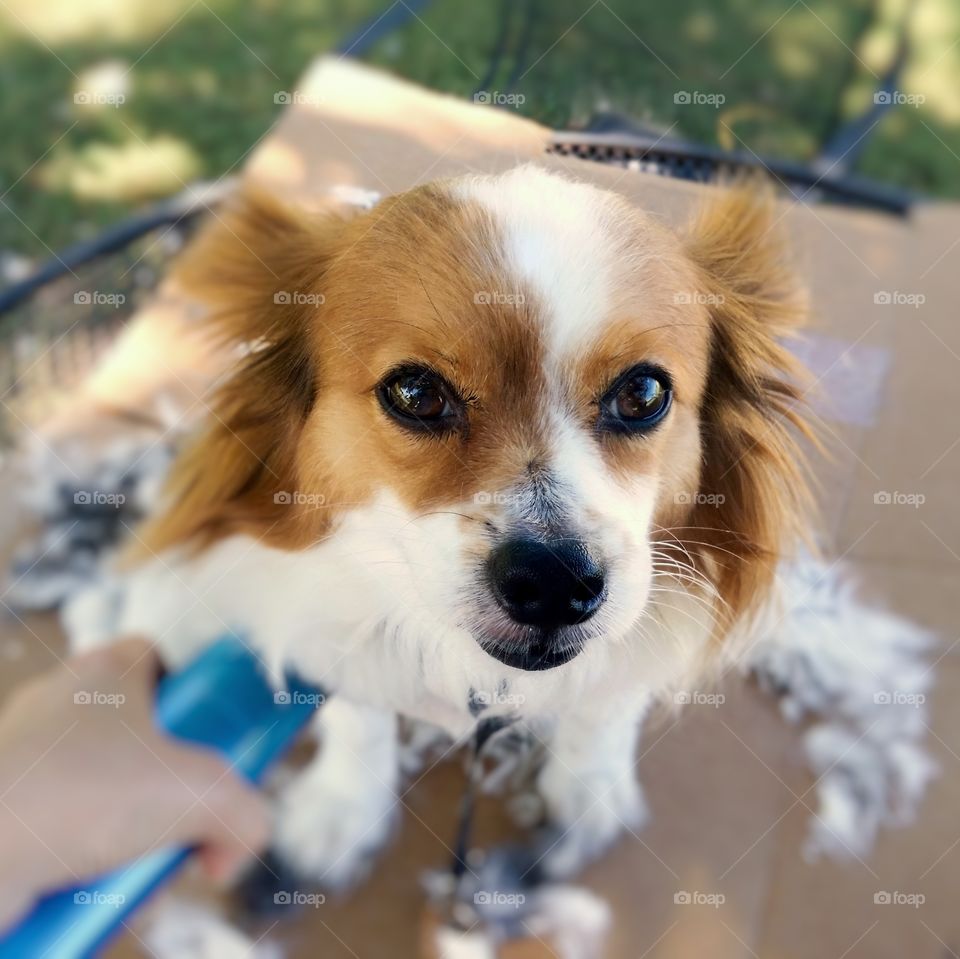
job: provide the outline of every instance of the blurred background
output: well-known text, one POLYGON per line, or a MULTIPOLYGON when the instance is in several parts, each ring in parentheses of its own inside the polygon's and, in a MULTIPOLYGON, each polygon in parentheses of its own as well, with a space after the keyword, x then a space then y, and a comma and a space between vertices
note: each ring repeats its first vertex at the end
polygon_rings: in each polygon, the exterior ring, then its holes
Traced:
POLYGON ((510 106, 553 128, 581 127, 601 113, 626 114, 652 131, 710 146, 753 151, 762 156, 815 162, 849 120, 870 109, 883 77, 897 68, 897 102, 851 137, 870 130, 851 152, 856 172, 936 197, 960 197, 960 7, 955 0, 676 0, 668 4, 625 0, 493 0, 489 3, 338 0, 0 0, 0 127, 4 132, 0 163, 0 280, 12 280, 26 272, 28 259, 42 258, 194 180, 217 178, 236 170, 283 109, 278 93, 289 90, 314 55, 353 42, 364 59, 429 87, 465 97, 487 88, 515 96, 510 106), (699 91, 714 98, 714 109, 693 108, 677 98, 678 89, 699 91))

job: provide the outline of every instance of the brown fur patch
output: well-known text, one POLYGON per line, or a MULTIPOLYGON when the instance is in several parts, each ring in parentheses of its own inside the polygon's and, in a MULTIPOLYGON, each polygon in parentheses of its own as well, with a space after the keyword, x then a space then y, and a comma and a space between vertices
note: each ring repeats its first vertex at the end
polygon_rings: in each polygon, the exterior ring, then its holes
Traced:
POLYGON ((699 272, 701 298, 708 303, 712 330, 710 369, 700 410, 702 465, 696 500, 684 518, 672 517, 670 537, 701 562, 726 604, 721 612, 721 628, 755 609, 766 596, 784 549, 803 536, 809 515, 808 484, 796 437, 810 434, 801 415, 804 371, 781 341, 803 324, 807 302, 797 283, 772 194, 754 184, 728 190, 702 211, 687 233, 686 246, 699 272))

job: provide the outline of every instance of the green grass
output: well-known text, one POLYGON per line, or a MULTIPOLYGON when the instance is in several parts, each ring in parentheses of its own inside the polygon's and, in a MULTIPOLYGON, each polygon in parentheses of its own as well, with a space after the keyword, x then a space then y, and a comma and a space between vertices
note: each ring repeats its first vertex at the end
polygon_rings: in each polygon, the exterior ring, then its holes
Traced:
MULTIPOLYGON (((273 94, 290 88, 312 58, 335 45, 368 16, 386 6, 385 0, 288 0, 112 0, 6 0, 0 7, 0 125, 5 134, 0 159, 0 248, 44 256, 197 177, 213 178, 236 168, 279 113, 273 94), (72 94, 86 83, 83 72, 114 59, 129 69, 129 92, 123 106, 92 108, 75 105, 72 94)), ((668 4, 631 0, 538 0, 538 16, 522 66, 506 58, 487 86, 505 92, 512 73, 521 113, 557 127, 584 122, 597 108, 630 114, 657 129, 711 145, 746 147, 764 154, 806 160, 814 157, 837 124, 865 105, 892 51, 891 37, 904 0, 807 0, 673 0, 668 4), (679 90, 724 97, 720 106, 677 104, 679 90)), ((914 51, 905 77, 905 90, 927 96, 922 106, 900 105, 880 124, 859 165, 863 173, 938 196, 960 197, 960 46, 949 47, 960 30, 955 0, 922 0, 913 27, 914 51)), ((422 15, 379 43, 365 58, 428 86, 469 98, 487 72, 497 33, 499 4, 436 0, 422 15)))

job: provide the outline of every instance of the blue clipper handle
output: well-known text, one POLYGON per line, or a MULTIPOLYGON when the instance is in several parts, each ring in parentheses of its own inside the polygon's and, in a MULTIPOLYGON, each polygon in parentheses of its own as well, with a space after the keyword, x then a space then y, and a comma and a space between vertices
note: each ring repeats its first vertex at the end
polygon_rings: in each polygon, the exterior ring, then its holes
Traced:
MULTIPOLYGON (((236 638, 226 637, 209 646, 181 672, 164 677, 158 685, 155 712, 158 725, 176 737, 215 749, 244 777, 257 784, 272 763, 281 758, 325 699, 321 691, 288 676, 286 689, 277 693, 268 683, 256 658, 236 638)), ((93 959, 128 918, 160 886, 171 878, 189 857, 193 849, 180 847, 159 850, 78 887, 58 891, 45 896, 22 922, 0 940, 0 959, 93 959)))

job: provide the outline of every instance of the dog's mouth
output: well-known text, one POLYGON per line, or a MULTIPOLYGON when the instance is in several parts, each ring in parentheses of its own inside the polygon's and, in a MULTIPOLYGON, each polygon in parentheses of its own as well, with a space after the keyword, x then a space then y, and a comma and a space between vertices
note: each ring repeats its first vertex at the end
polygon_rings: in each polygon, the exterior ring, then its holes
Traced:
POLYGON ((557 632, 539 632, 523 639, 501 639, 487 638, 480 641, 480 646, 487 654, 507 666, 526 671, 540 671, 552 669, 563 665, 575 658, 584 649, 584 639, 579 636, 565 636, 557 632))

